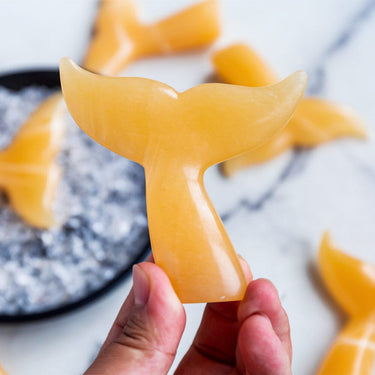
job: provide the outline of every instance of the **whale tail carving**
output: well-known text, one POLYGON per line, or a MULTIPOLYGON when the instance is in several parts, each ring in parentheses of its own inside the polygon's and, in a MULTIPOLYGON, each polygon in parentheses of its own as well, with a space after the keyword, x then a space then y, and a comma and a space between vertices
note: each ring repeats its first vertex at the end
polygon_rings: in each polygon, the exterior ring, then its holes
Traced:
POLYGON ((359 374, 371 374, 374 365, 375 347, 375 267, 371 265, 344 253, 333 246, 328 233, 325 233, 321 243, 318 262, 321 275, 326 286, 336 301, 350 316, 349 321, 337 337, 322 364, 317 374, 321 375, 340 374, 344 375, 359 374))
POLYGON ((52 203, 56 187, 59 180, 60 170, 54 160, 60 146, 64 125, 63 116, 65 112, 65 107, 61 95, 57 94, 50 97, 45 101, 33 112, 9 146, 0 153, 0 186, 7 194, 14 209, 25 221, 34 226, 42 228, 47 228, 54 224, 54 216, 52 210, 52 203))
POLYGON ((160 53, 176 52, 204 46, 213 42, 219 34, 218 0, 205 0, 163 20, 149 25, 143 25, 139 19, 133 0, 104 0, 98 13, 93 40, 88 51, 83 64, 89 70, 108 75, 116 75, 134 58, 160 53))
POLYGON ((126 77, 116 78, 99 76, 82 69, 68 59, 61 59, 61 79, 64 96, 71 114, 80 127, 95 140, 113 151, 142 164, 146 158, 154 157, 155 147, 173 150, 176 146, 176 155, 193 161, 204 169, 209 166, 259 146, 270 138, 286 124, 296 108, 305 88, 306 76, 304 72, 297 72, 278 84, 263 88, 252 88, 220 84, 205 84, 197 86, 182 93, 178 93, 170 87, 159 82, 147 79, 126 77), (199 153, 195 152, 198 144, 200 146, 199 153))
POLYGON ((272 138, 286 125, 296 109, 305 89, 307 78, 306 73, 301 71, 294 73, 284 80, 272 86, 262 87, 252 87, 218 84, 206 84, 197 86, 181 94, 181 102, 186 103, 183 118, 191 123, 190 128, 200 134, 201 152, 207 154, 203 156, 202 164, 207 167, 259 147, 272 138))
POLYGON ((351 316, 359 316, 368 314, 375 309, 375 267, 371 265, 344 253, 335 247, 332 243, 328 233, 325 233, 322 240, 319 253, 319 267, 321 275, 327 287, 334 298, 345 311, 351 316))
POLYGON ((89 136, 106 147, 143 165, 146 173, 146 199, 151 242, 156 262, 166 271, 178 295, 183 302, 205 302, 238 300, 243 297, 247 282, 227 233, 204 188, 203 175, 206 168, 218 162, 260 145, 281 129, 293 113, 302 95, 306 82, 306 75, 299 71, 277 85, 264 88, 256 88, 219 84, 203 84, 181 93, 159 82, 140 78, 115 78, 99 76, 81 69, 70 60, 64 58, 61 63, 61 80, 64 96, 70 112, 77 123, 89 136))

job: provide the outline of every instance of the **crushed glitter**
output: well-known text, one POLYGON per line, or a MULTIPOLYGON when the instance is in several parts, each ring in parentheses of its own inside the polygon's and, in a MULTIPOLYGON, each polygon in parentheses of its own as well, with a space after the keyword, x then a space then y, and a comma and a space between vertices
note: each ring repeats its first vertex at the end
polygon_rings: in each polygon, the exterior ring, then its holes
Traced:
MULTIPOLYGON (((76 126, 69 116, 63 148, 56 159, 64 172, 57 192, 54 209, 61 226, 47 230, 36 229, 25 224, 12 210, 5 194, 0 194, 0 315, 19 315, 43 312, 76 302, 100 289, 130 266, 134 260, 149 244, 146 210, 144 180, 144 172, 140 166, 113 153, 94 142, 76 126)), ((7 146, 31 111, 53 91, 40 87, 29 87, 17 92, 0 87, 0 150, 7 146)))

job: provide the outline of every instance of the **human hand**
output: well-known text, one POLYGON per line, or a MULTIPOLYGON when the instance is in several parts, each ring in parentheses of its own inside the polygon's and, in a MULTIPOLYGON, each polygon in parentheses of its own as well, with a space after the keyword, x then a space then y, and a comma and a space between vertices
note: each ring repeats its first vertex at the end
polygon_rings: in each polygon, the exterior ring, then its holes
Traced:
MULTIPOLYGON (((220 374, 291 375, 291 360, 292 352, 288 319, 275 288, 270 282, 264 279, 252 280, 251 272, 245 261, 240 260, 249 281, 248 289, 242 302, 211 303, 206 306, 201 323, 192 345, 179 365, 175 374, 220 374)), ((133 267, 133 286, 116 319, 98 356, 85 375, 109 375, 138 374, 157 375, 166 374, 172 365, 185 325, 186 318, 184 309, 173 289, 166 274, 155 263, 145 262, 133 267)))

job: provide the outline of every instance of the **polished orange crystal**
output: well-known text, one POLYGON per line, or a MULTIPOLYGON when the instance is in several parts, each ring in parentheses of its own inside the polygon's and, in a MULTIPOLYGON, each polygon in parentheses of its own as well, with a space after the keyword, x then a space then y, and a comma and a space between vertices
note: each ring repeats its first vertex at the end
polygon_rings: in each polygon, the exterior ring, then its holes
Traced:
POLYGON ((284 126, 293 113, 303 93, 306 82, 306 74, 299 71, 277 85, 264 88, 252 88, 223 84, 202 84, 181 93, 162 83, 144 78, 114 78, 95 75, 80 68, 68 59, 62 59, 60 67, 63 92, 68 108, 77 124, 92 138, 109 149, 145 166, 147 207, 151 242, 155 260, 167 273, 178 295, 183 302, 204 302, 238 300, 242 298, 246 287, 246 280, 230 240, 204 188, 203 177, 205 171, 209 166, 261 145, 284 126))
MULTIPOLYGON (((270 160, 285 151, 293 147, 311 147, 341 137, 349 137, 366 138, 366 131, 361 120, 354 112, 347 108, 322 99, 310 97, 302 100, 294 115, 285 129, 260 148, 225 162, 221 165, 221 170, 227 177, 245 167, 270 160)), ((272 69, 249 47, 244 44, 234 44, 215 53, 212 59, 216 72, 220 78, 229 83, 255 87, 275 84, 279 79, 272 69)))
POLYGON ((52 210, 52 203, 60 172, 54 160, 60 146, 64 124, 65 106, 60 93, 50 97, 37 108, 28 119, 9 146, 0 153, 0 187, 7 192, 11 203, 17 213, 31 225, 43 228, 49 227, 54 222, 52 210))
POLYGON ((375 266, 347 255, 333 246, 328 235, 325 234, 321 244, 319 256, 319 269, 325 285, 337 303, 349 315, 349 321, 344 327, 334 342, 332 347, 323 362, 318 373, 320 375, 371 375, 374 368, 375 342, 375 266))
POLYGON ((145 25, 139 19, 133 0, 103 0, 96 20, 94 36, 83 63, 83 66, 92 71, 108 75, 118 75, 128 63, 134 60, 145 56, 183 51, 208 45, 215 41, 219 35, 220 29, 217 0, 206 0, 201 2, 165 19, 152 24, 145 25))

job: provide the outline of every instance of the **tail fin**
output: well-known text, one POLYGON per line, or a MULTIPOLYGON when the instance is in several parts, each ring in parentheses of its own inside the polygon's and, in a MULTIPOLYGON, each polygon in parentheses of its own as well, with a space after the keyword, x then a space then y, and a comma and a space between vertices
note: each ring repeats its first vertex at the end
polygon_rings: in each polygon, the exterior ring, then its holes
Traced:
POLYGON ((54 224, 52 209, 52 202, 59 178, 59 169, 54 160, 59 149, 64 127, 63 116, 65 107, 60 93, 50 97, 37 108, 16 136, 11 145, 0 153, 0 185, 7 193, 14 209, 25 221, 34 226, 46 228, 54 224))
POLYGON ((142 164, 145 156, 146 148, 158 141, 158 137, 166 132, 164 125, 165 116, 175 117, 174 110, 176 100, 178 96, 177 92, 168 86, 156 81, 142 78, 121 77, 117 78, 100 76, 86 71, 82 69, 69 59, 65 58, 60 62, 61 81, 64 98, 72 116, 81 129, 96 141, 111 150, 125 157, 142 164))
POLYGON ((188 128, 200 135, 198 141, 202 146, 199 152, 205 160, 201 160, 206 167, 230 158, 260 146, 266 142, 284 127, 296 109, 304 91, 307 79, 306 72, 296 72, 284 80, 272 86, 254 88, 250 87, 218 84, 208 84, 197 86, 181 94, 181 103, 186 110, 181 114, 185 121, 191 124, 188 128))
POLYGON ((117 75, 131 60, 152 54, 176 52, 199 47, 212 43, 219 36, 218 0, 206 0, 183 11, 154 24, 146 25, 140 23, 133 0, 103 0, 96 20, 94 37, 83 63, 84 68, 107 75, 117 75))
POLYGON ((324 100, 316 98, 304 98, 301 102, 288 127, 293 138, 293 144, 304 147, 311 147, 341 137, 354 137, 362 139, 366 139, 367 132, 363 122, 355 112, 349 109, 334 103, 324 100))
POLYGON ((323 237, 320 248, 319 257, 319 268, 323 279, 328 289, 335 299, 346 312, 351 316, 356 317, 368 314, 375 309, 375 267, 367 263, 345 254, 333 246, 327 232, 323 237))

